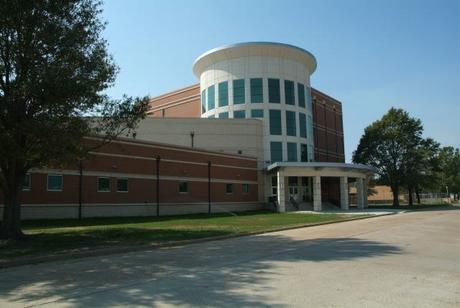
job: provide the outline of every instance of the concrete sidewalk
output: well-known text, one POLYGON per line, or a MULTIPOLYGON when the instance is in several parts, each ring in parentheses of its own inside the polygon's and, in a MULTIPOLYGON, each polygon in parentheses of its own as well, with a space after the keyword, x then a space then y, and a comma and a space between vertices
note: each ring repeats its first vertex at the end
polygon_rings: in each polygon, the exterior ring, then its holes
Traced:
POLYGON ((196 244, 179 247, 33 265, 0 270, 0 307, 18 307, 43 305, 53 307, 155 306, 264 307, 441 307, 458 307, 460 303, 460 210, 404 213, 400 214, 334 224, 196 244))

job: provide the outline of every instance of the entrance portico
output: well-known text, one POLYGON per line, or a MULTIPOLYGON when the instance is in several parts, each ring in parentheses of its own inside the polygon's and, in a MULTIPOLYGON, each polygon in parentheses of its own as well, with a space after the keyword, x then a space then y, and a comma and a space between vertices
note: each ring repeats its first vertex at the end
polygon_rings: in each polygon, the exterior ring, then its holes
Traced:
POLYGON ((290 192, 291 191, 289 177, 306 178, 310 178, 313 210, 320 211, 323 209, 322 190, 321 181, 323 177, 332 178, 339 178, 340 204, 340 208, 347 211, 349 207, 348 187, 350 178, 356 180, 357 196, 357 207, 361 209, 367 207, 367 185, 368 179, 374 172, 373 168, 365 165, 359 164, 336 163, 328 162, 277 162, 267 167, 267 172, 276 175, 277 183, 276 187, 278 208, 278 212, 285 212, 288 204, 297 201, 292 199, 290 192))

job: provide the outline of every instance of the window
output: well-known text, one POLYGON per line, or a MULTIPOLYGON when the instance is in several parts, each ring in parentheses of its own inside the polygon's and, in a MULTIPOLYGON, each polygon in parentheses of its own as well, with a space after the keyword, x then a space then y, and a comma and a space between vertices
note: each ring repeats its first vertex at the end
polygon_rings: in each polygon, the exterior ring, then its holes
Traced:
POLYGON ((289 142, 287 143, 288 157, 288 161, 291 162, 296 162, 297 160, 297 145, 298 144, 289 142))
POLYGON ((277 195, 277 176, 275 175, 276 176, 272 176, 271 180, 272 184, 272 195, 275 196, 277 195))
POLYGON ((234 118, 244 118, 246 117, 245 112, 245 110, 237 110, 239 111, 234 111, 234 118))
POLYGON ((233 192, 233 184, 226 184, 226 193, 228 194, 232 194, 233 192))
POLYGON ((242 190, 243 194, 248 194, 249 192, 249 184, 242 184, 242 190))
POLYGON ((179 183, 179 193, 188 193, 188 182, 184 181, 180 182, 179 183))
POLYGON ((207 91, 208 91, 208 100, 207 111, 209 111, 215 108, 215 86, 213 85, 214 86, 210 86, 207 91))
POLYGON ((255 79, 250 79, 250 89, 251 103, 262 103, 263 101, 263 83, 262 78, 253 78, 255 79))
POLYGON ((281 162, 282 160, 282 143, 280 142, 270 142, 270 149, 271 161, 272 163, 277 162, 281 162))
POLYGON ((226 81, 218 84, 219 103, 219 107, 226 106, 228 105, 228 82, 226 81))
POLYGON ((100 192, 109 192, 111 191, 110 186, 110 178, 106 177, 100 177, 98 178, 97 187, 97 191, 100 192))
POLYGON ((23 191, 30 191, 31 189, 31 176, 30 174, 26 174, 23 179, 22 190, 23 191))
POLYGON ((233 104, 244 104, 245 102, 245 83, 244 79, 239 79, 237 80, 233 80, 233 104))
POLYGON ((299 131, 300 137, 307 138, 307 130, 306 119, 306 115, 302 113, 299 113, 299 131))
POLYGON ((206 90, 203 90, 201 94, 201 109, 202 113, 205 113, 206 111, 206 90))
POLYGON ((117 181, 117 192, 128 192, 128 179, 124 178, 118 178, 117 181))
POLYGON ((314 162, 313 152, 314 154, 313 150, 313 146, 312 145, 308 145, 308 161, 312 162, 313 160, 314 162))
POLYGON ((304 107, 305 109, 305 88, 303 84, 299 83, 297 84, 298 94, 298 102, 300 107, 304 107))
POLYGON ((229 117, 229 113, 227 112, 222 112, 224 113, 219 113, 219 118, 224 119, 228 119, 229 117))
POLYGON ((296 136, 296 116, 295 112, 291 111, 286 111, 286 125, 287 135, 290 136, 296 136))
POLYGON ((307 145, 305 144, 301 144, 300 146, 301 154, 300 152, 301 157, 299 158, 301 158, 301 162, 307 162, 308 160, 308 156, 307 145))
POLYGON ((253 109, 255 110, 251 110, 251 118, 263 118, 264 116, 264 110, 260 109, 253 109))
POLYGON ((63 187, 63 177, 62 175, 54 174, 49 174, 47 178, 47 190, 50 191, 62 191, 63 187))
POLYGON ((285 100, 286 104, 295 105, 295 99, 294 86, 294 82, 292 81, 286 80, 284 81, 285 91, 285 100))
POLYGON ((313 124, 312 117, 313 116, 309 115, 307 117, 307 139, 311 140, 312 143, 313 141, 313 124))
POLYGON ((280 103, 280 83, 279 79, 268 79, 268 85, 269 99, 269 103, 280 103))
POLYGON ((273 135, 280 135, 282 134, 281 119, 281 111, 279 110, 269 110, 269 116, 270 134, 273 135))

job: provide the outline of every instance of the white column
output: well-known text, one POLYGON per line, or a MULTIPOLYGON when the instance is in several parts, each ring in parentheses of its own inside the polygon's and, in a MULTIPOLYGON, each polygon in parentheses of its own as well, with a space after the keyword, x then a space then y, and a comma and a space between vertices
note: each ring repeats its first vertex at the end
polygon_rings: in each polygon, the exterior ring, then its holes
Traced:
POLYGON ((367 178, 364 178, 363 181, 363 208, 368 208, 368 182, 367 178))
POLYGON ((313 179, 313 205, 314 211, 321 211, 322 209, 321 189, 321 177, 319 176, 314 176, 313 179))
POLYGON ((364 200, 363 195, 364 197, 363 190, 363 186, 364 186, 362 178, 357 178, 356 181, 356 185, 357 191, 356 195, 357 201, 357 206, 359 209, 363 209, 364 207, 364 200))
POLYGON ((340 205, 342 210, 348 210, 349 208, 349 200, 348 181, 348 177, 344 176, 342 177, 340 177, 340 205))
POLYGON ((277 174, 277 191, 278 211, 280 212, 284 212, 286 211, 285 206, 286 199, 285 188, 285 179, 284 174, 280 171, 278 171, 277 174))

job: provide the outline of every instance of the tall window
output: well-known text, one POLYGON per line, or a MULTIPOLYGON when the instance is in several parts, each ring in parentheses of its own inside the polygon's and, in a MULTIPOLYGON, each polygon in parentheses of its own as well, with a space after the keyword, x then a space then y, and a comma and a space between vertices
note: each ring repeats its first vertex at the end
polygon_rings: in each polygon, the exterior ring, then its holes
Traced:
POLYGON ((226 193, 228 194, 232 194, 233 192, 233 184, 226 184, 226 193))
POLYGON ((226 106, 228 105, 228 82, 226 81, 218 84, 219 103, 219 107, 226 106))
POLYGON ((309 115, 307 117, 307 139, 311 140, 312 143, 313 141, 313 126, 312 117, 313 116, 309 115))
POLYGON ((264 116, 264 110, 260 109, 254 109, 252 110, 251 111, 251 118, 263 118, 264 116))
POLYGON ((22 191, 30 191, 31 189, 31 175, 29 174, 25 174, 24 179, 23 177, 22 191))
POLYGON ((207 91, 208 91, 208 101, 207 110, 209 111, 215 108, 215 86, 213 85, 214 86, 210 86, 207 91))
POLYGON ((245 102, 245 80, 243 79, 239 79, 237 80, 233 80, 233 104, 244 104, 245 102))
POLYGON ((179 183, 179 193, 188 193, 188 182, 184 181, 180 182, 179 183))
POLYGON ((279 79, 268 79, 268 85, 269 99, 269 103, 280 103, 280 83, 279 79))
POLYGON ((250 79, 250 89, 251 99, 251 103, 262 103, 263 101, 263 83, 262 78, 252 78, 254 79, 250 79))
POLYGON ((118 178, 117 181, 117 192, 128 192, 128 179, 126 178, 118 178))
POLYGON ((270 147, 271 161, 272 163, 276 162, 280 162, 283 160, 282 147, 282 143, 280 142, 270 142, 270 147))
POLYGON ((201 94, 201 109, 202 113, 205 113, 206 111, 206 90, 203 90, 201 94))
POLYGON ((63 187, 63 176, 58 174, 49 174, 47 177, 47 190, 50 191, 62 191, 63 187))
POLYGON ((307 130, 306 119, 306 115, 303 113, 299 113, 299 131, 300 137, 307 138, 307 130))
POLYGON ((307 162, 308 160, 308 155, 307 146, 306 144, 302 144, 300 145, 301 153, 301 162, 307 162))
POLYGON ((273 135, 280 135, 282 134, 281 117, 281 111, 279 110, 269 110, 269 116, 270 134, 273 135))
POLYGON ((239 111, 234 111, 234 116, 232 117, 237 118, 245 118, 245 110, 237 110, 239 111))
POLYGON ((222 119, 228 119, 229 117, 229 113, 227 112, 221 112, 223 113, 219 113, 219 118, 222 119))
POLYGON ((294 86, 294 82, 292 81, 286 80, 284 81, 285 91, 285 100, 286 104, 293 105, 295 105, 295 97, 294 86))
POLYGON ((99 177, 97 183, 97 191, 100 192, 109 192, 111 191, 110 184, 110 178, 108 177, 99 177))
POLYGON ((297 85, 298 98, 299 106, 305 108, 305 88, 303 84, 299 83, 297 85))
POLYGON ((287 135, 290 136, 296 136, 296 119, 295 112, 291 111, 286 111, 286 125, 287 135))
POLYGON ((298 144, 289 142, 287 143, 288 157, 288 161, 291 162, 297 162, 297 145, 298 144))
POLYGON ((242 190, 243 194, 248 194, 249 192, 249 184, 242 184, 242 190))

